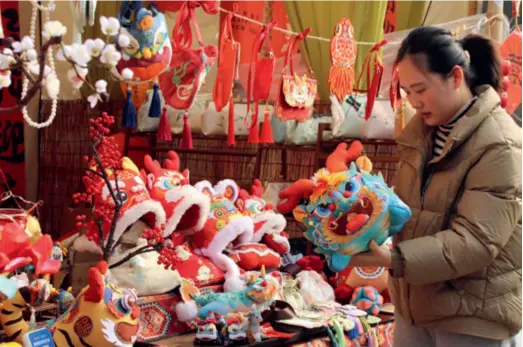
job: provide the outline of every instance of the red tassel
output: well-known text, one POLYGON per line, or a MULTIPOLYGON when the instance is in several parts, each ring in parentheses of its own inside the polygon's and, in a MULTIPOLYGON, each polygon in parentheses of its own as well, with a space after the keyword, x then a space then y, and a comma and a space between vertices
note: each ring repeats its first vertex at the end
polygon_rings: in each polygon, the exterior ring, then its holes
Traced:
POLYGON ((182 135, 181 148, 186 149, 193 149, 192 138, 191 131, 188 118, 189 118, 188 115, 187 111, 186 111, 183 117, 184 119, 184 123, 182 135))
POLYGON ((162 113, 157 131, 157 139, 163 141, 172 141, 172 138, 171 131, 166 112, 166 107, 164 107, 162 113))
POLYGON ((232 93, 229 100, 228 126, 228 144, 229 146, 233 146, 236 144, 235 139, 235 131, 234 110, 234 103, 232 95, 232 93))
POLYGON ((255 109, 252 115, 252 121, 251 126, 249 130, 248 141, 248 143, 255 143, 255 144, 259 143, 259 135, 258 114, 258 102, 255 102, 255 109))
POLYGON ((265 109, 264 118, 262 125, 260 137, 260 143, 274 143, 273 135, 272 132, 272 128, 270 120, 270 110, 268 106, 266 105, 265 109))

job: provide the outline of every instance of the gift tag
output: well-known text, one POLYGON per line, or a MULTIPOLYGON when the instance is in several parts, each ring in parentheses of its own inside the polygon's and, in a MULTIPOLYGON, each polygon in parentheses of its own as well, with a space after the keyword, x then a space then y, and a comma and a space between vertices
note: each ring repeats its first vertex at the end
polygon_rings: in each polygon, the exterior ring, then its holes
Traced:
POLYGON ((50 332, 49 329, 40 329, 34 330, 29 332, 22 337, 22 342, 24 347, 55 347, 55 345, 50 332))

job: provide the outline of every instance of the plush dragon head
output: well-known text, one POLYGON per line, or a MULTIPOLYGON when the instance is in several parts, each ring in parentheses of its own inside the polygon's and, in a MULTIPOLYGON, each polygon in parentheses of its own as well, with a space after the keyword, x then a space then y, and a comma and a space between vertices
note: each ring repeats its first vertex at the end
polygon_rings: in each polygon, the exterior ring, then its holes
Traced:
POLYGON ((271 248, 280 254, 284 254, 290 252, 290 247, 287 234, 283 232, 287 224, 285 217, 274 210, 272 205, 267 203, 263 198, 263 187, 261 181, 256 179, 251 188, 251 195, 246 190, 241 189, 235 204, 241 212, 249 214, 253 220, 254 224, 254 233, 251 242, 256 243, 264 242, 271 248))
POLYGON ((146 155, 144 159, 144 164, 149 174, 142 170, 142 176, 146 181, 152 199, 161 203, 166 214, 166 225, 164 231, 164 236, 168 236, 177 231, 185 235, 191 234, 196 231, 202 229, 206 221, 210 208, 210 203, 208 197, 189 184, 189 171, 186 169, 180 172, 180 163, 179 156, 173 151, 168 151, 168 157, 165 161, 165 168, 162 168, 159 162, 146 155))
POLYGON ((280 198, 286 200, 278 205, 278 210, 283 213, 293 212, 295 219, 307 227, 305 237, 315 244, 317 252, 325 255, 329 268, 335 272, 343 270, 350 263, 351 256, 369 250, 368 245, 373 239, 381 246, 390 235, 400 231, 403 226, 411 217, 411 211, 385 182, 381 174, 371 175, 372 165, 367 157, 360 157, 363 147, 360 142, 354 141, 347 150, 347 143, 341 143, 327 160, 326 168, 319 169, 311 180, 301 179, 280 193, 280 198))
POLYGON ((267 278, 264 267, 263 266, 261 272, 259 276, 254 275, 254 274, 250 276, 247 282, 246 295, 258 304, 271 303, 278 291, 278 286, 277 282, 269 280, 267 278))
POLYGON ((122 58, 118 64, 117 68, 120 72, 126 68, 132 69, 135 78, 141 81, 147 81, 157 76, 166 69, 171 59, 172 52, 166 20, 164 15, 158 11, 154 3, 150 4, 148 8, 142 6, 142 1, 133 1, 122 1, 119 17, 121 27, 120 34, 128 37, 130 42, 128 46, 122 48, 122 58))
POLYGON ((115 346, 130 347, 134 345, 140 329, 140 309, 137 303, 137 297, 134 291, 120 288, 107 280, 108 266, 106 262, 102 261, 95 267, 90 268, 88 274, 88 286, 82 289, 73 305, 55 323, 51 329, 54 333, 54 340, 57 346, 65 346, 70 345, 79 346, 88 344, 94 346, 115 346))

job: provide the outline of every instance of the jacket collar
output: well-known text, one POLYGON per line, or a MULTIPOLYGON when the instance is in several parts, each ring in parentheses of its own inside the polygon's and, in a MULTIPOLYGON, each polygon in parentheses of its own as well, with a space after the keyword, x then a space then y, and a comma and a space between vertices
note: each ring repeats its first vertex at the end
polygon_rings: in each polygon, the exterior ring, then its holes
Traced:
MULTIPOLYGON (((430 161, 430 163, 435 163, 440 161, 470 137, 480 125, 492 112, 500 103, 500 99, 498 93, 491 87, 487 85, 483 85, 476 89, 477 99, 473 105, 461 119, 456 124, 452 130, 445 145, 441 156, 430 161)), ((415 148, 422 153, 424 157, 432 152, 432 136, 435 128, 425 124, 421 116, 415 115, 401 134, 397 139, 397 143, 402 146, 415 148)))

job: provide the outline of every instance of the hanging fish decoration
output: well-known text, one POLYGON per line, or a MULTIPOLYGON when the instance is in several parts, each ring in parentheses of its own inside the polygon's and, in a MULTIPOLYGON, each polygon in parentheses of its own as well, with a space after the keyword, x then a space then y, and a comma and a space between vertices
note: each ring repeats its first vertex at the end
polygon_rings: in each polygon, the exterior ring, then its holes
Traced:
POLYGON ((331 66, 328 80, 330 93, 335 95, 339 101, 342 101, 346 95, 352 93, 355 76, 355 64, 357 51, 356 44, 354 37, 354 30, 350 20, 346 18, 342 18, 335 26, 334 35, 330 41, 331 61, 331 66))

